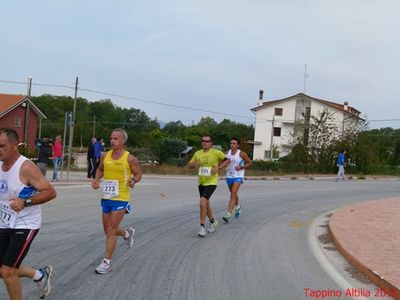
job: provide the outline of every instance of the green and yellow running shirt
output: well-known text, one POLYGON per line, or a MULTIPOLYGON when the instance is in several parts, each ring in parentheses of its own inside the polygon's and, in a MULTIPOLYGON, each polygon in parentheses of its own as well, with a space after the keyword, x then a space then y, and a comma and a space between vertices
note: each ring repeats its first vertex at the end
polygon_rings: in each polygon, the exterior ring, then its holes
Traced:
POLYGON ((212 148, 206 152, 203 150, 197 150, 190 161, 192 163, 196 161, 200 161, 199 174, 198 181, 199 185, 207 186, 208 185, 217 185, 218 181, 218 173, 214 174, 211 174, 211 168, 218 166, 220 161, 224 160, 225 155, 222 151, 212 148))

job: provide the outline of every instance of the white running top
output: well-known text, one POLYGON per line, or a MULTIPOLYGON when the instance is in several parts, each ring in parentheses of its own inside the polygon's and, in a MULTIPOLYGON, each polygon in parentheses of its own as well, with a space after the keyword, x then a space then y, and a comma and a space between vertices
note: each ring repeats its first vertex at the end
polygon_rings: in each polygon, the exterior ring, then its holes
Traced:
POLYGON ((33 187, 24 185, 20 180, 20 170, 24 162, 29 159, 21 155, 11 168, 10 170, 6 172, 2 170, 3 162, 0 161, 0 228, 25 229, 39 229, 41 225, 41 209, 40 205, 35 205, 30 207, 26 207, 18 213, 12 210, 9 205, 9 201, 12 196, 27 199, 36 194, 37 190, 33 187))
POLYGON ((236 153, 233 156, 230 149, 225 157, 230 160, 231 163, 229 165, 227 169, 226 176, 226 178, 244 178, 244 169, 240 170, 236 170, 235 167, 240 165, 241 162, 244 163, 243 159, 240 157, 240 153, 241 151, 239 148, 236 153))

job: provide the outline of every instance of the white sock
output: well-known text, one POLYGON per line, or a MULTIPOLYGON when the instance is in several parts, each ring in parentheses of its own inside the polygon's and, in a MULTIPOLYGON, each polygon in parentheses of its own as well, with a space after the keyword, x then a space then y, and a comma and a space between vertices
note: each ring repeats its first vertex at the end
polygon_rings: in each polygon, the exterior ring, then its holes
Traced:
POLYGON ((41 271, 37 270, 36 269, 34 277, 32 278, 34 281, 38 281, 42 279, 44 276, 44 275, 41 271))
POLYGON ((128 231, 126 230, 125 232, 124 239, 127 239, 129 236, 130 235, 128 231))
POLYGON ((108 265, 109 263, 110 265, 111 261, 112 260, 104 258, 103 261, 107 263, 108 265))
POLYGON ((233 208, 237 209, 241 206, 239 205, 237 205, 233 208))

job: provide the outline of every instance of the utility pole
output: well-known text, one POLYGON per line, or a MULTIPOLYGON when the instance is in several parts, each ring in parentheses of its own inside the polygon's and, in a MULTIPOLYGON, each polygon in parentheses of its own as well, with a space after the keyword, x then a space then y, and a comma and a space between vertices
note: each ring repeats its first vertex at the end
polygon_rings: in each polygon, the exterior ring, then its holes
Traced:
POLYGON ((74 125, 75 121, 76 105, 77 96, 78 86, 78 77, 76 77, 75 89, 75 93, 73 103, 73 107, 72 118, 70 128, 69 138, 68 151, 67 171, 67 182, 69 179, 69 175, 71 160, 72 149, 73 143, 74 125))
POLYGON ((64 162, 65 146, 66 135, 67 121, 68 112, 65 112, 64 128, 63 139, 62 153, 61 164, 61 181, 63 178, 64 162))
MULTIPOLYGON (((29 101, 30 100, 26 101, 26 107, 25 105, 26 110, 25 115, 25 120, 24 137, 24 142, 27 147, 28 143, 28 138, 29 124, 29 120, 30 106, 29 101)), ((27 98, 31 97, 32 79, 32 78, 30 75, 28 78, 28 79, 27 98)))
POLYGON ((95 137, 96 125, 96 116, 94 116, 93 121, 93 133, 92 137, 95 137))
POLYGON ((270 151, 270 159, 272 162, 273 158, 273 145, 274 129, 275 113, 274 114, 272 119, 271 128, 271 134, 270 151))

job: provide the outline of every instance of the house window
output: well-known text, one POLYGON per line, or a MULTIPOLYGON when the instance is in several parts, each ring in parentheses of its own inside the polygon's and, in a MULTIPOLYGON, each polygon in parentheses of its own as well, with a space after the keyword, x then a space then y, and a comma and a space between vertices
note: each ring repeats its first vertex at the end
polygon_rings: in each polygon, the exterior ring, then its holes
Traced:
MULTIPOLYGON (((272 158, 275 159, 279 159, 279 151, 275 148, 273 149, 272 158)), ((271 154, 270 150, 265 150, 264 153, 264 159, 271 159, 271 154)))
POLYGON ((279 137, 281 136, 281 128, 279 127, 274 127, 274 136, 279 137))
POLYGON ((14 119, 14 127, 21 127, 21 118, 17 117, 14 119))
POLYGON ((275 108, 275 110, 274 115, 277 116, 282 116, 283 114, 283 108, 275 108))

